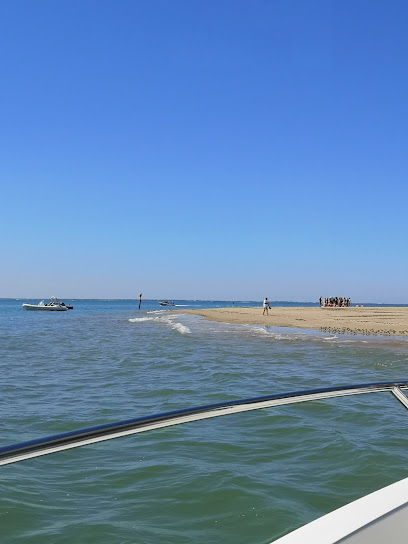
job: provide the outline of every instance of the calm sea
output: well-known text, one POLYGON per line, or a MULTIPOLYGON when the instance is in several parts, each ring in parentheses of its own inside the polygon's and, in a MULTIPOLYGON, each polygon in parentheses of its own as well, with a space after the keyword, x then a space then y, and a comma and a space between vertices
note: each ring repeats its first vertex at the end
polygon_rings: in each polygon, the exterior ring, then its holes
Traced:
MULTIPOLYGON (((0 467, 0 542, 36 543, 231 544, 264 544, 317 517, 367 493, 408 476, 408 413, 390 394, 380 393, 255 411, 181 425, 0 467)), ((198 317, 161 309, 157 301, 143 301, 139 312, 138 301, 74 300, 72 312, 26 312, 20 305, 27 300, 0 300, 1 429, 0 446, 94 425, 177 409, 229 400, 335 385, 408 379, 408 342, 406 338, 361 337, 302 330, 219 324, 198 317)), ((227 302, 176 301, 176 309, 233 305, 227 302)))

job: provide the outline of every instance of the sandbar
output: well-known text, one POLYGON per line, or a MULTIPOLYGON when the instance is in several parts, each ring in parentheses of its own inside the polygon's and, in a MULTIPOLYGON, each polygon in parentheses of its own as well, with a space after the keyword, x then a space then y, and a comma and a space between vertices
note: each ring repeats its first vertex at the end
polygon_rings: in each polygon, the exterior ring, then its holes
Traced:
POLYGON ((267 315, 263 315, 263 307, 242 307, 235 306, 227 308, 184 310, 179 312, 202 316, 212 321, 227 323, 310 329, 343 334, 352 334, 398 336, 408 336, 408 307, 348 307, 342 308, 332 307, 328 308, 322 307, 272 307, 267 315))

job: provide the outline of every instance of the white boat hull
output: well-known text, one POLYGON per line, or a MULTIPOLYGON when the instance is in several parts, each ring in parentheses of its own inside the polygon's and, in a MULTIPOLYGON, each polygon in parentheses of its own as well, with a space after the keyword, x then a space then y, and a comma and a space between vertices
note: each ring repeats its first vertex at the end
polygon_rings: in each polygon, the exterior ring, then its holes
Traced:
POLYGON ((26 303, 22 305, 23 308, 27 310, 42 311, 67 311, 68 309, 67 307, 58 305, 50 306, 42 305, 38 305, 28 304, 26 303))
POLYGON ((406 478, 352 502, 300 528, 277 540, 272 544, 335 544, 340 542, 346 544, 403 544, 407 541, 408 521, 408 478, 406 478))

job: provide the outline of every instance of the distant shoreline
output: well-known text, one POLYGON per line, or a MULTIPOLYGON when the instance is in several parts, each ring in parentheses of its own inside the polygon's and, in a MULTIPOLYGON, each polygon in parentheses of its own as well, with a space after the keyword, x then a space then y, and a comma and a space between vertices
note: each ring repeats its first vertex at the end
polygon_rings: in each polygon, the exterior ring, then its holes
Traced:
POLYGON ((262 306, 256 307, 243 308, 237 307, 189 310, 177 310, 183 313, 202 316, 211 321, 227 323, 268 326, 286 327, 304 329, 322 330, 328 332, 344 334, 379 335, 390 336, 408 336, 408 307, 387 306, 381 307, 362 307, 334 308, 306 307, 271 307, 268 315, 264 315, 262 306))
MULTIPOLYGON (((239 308, 241 304, 251 304, 253 308, 257 304, 261 305, 261 301, 251 300, 227 300, 205 299, 181 299, 173 297, 171 300, 175 302, 214 303, 219 303, 228 304, 233 306, 239 308)), ((317 301, 291 301, 282 300, 278 301, 269 301, 273 307, 305 307, 307 308, 318 307, 317 301)), ((139 301, 139 297, 129 298, 111 298, 103 297, 99 298, 87 297, 72 297, 63 295, 59 297, 61 300, 84 301, 108 301, 112 302, 117 301, 139 301)), ((368 307, 391 308, 408 307, 408 303, 386 303, 364 302, 353 302, 352 307, 360 306, 368 307)), ((10 301, 31 300, 35 301, 49 298, 48 295, 36 296, 0 297, 0 300, 10 301)), ((160 298, 142 298, 142 302, 158 302, 161 300, 169 300, 169 298, 162 297, 160 298)))

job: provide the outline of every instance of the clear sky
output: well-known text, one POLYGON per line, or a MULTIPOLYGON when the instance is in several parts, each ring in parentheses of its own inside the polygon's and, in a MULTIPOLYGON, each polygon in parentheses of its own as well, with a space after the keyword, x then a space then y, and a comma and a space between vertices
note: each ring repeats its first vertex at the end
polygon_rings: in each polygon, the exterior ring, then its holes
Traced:
POLYGON ((316 300, 320 296, 351 296, 353 301, 408 303, 407 211, 408 43, 408 3, 404 0, 63 0, 22 0, 0 4, 0 68, 1 72, 0 159, 1 192, 0 297, 121 298, 179 298, 237 300, 316 300))

